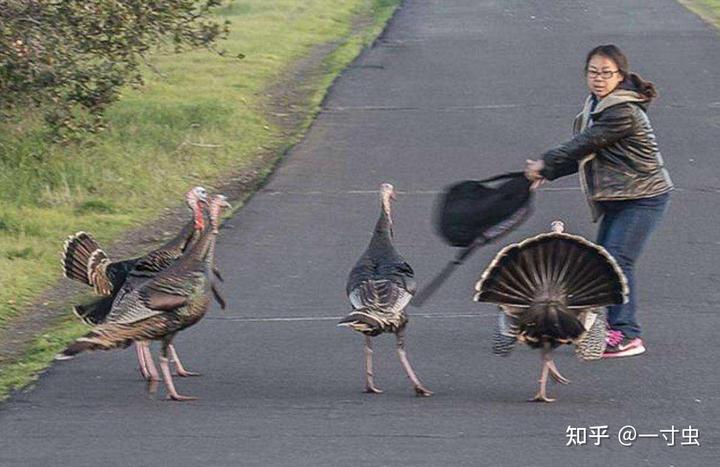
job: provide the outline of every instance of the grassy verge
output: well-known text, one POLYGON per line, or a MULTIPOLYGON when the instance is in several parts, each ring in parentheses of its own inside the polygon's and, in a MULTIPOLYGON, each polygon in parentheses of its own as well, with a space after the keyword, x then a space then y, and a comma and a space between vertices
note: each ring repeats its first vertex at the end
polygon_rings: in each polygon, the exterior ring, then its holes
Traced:
POLYGON ((698 15, 709 23, 720 29, 720 0, 679 0, 680 3, 698 15))
POLYGON ((60 322, 53 325, 40 335, 34 338, 21 358, 14 362, 4 365, 0 377, 0 402, 13 390, 22 388, 35 379, 52 362, 53 356, 70 342, 88 329, 72 317, 68 316, 60 322))
MULTIPOLYGON (((321 72, 303 84, 307 98, 300 109, 303 117, 300 133, 309 124, 333 79, 380 31, 400 0, 238 0, 218 13, 232 21, 230 39, 220 46, 229 51, 229 57, 242 52, 246 59, 223 58, 205 51, 155 56, 152 64, 160 73, 147 73, 147 84, 142 90, 128 90, 108 114, 111 129, 81 144, 70 146, 48 145, 30 117, 0 128, 0 327, 10 329, 20 313, 29 313, 28 306, 60 278, 58 260, 63 238, 78 230, 89 230, 105 245, 127 231, 152 221, 166 206, 177 205, 183 192, 196 183, 211 187, 229 174, 258 162, 260 152, 272 151, 279 155, 300 136, 288 133, 270 112, 270 97, 267 90, 285 80, 294 65, 322 44, 338 45, 323 59, 321 72), (353 27, 357 18, 364 18, 362 28, 353 27)), ((12 389, 22 387, 50 363, 53 354, 85 329, 68 318, 37 335, 21 359, 0 365, 0 399, 12 389)))

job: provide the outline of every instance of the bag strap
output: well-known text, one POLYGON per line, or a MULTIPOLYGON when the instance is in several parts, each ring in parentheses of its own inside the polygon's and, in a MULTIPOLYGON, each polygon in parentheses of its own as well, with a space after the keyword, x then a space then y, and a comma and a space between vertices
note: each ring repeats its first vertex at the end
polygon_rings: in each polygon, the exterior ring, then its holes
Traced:
POLYGON ((458 266, 462 265, 467 258, 479 247, 489 242, 488 239, 481 235, 470 246, 462 248, 456 255, 455 259, 450 261, 429 283, 412 298, 411 304, 416 307, 422 307, 425 301, 437 291, 446 281, 458 266))
POLYGON ((524 176, 524 172, 521 172, 518 171, 514 172, 509 172, 481 180, 477 182, 482 183, 492 182, 508 178, 514 178, 520 176, 524 176))

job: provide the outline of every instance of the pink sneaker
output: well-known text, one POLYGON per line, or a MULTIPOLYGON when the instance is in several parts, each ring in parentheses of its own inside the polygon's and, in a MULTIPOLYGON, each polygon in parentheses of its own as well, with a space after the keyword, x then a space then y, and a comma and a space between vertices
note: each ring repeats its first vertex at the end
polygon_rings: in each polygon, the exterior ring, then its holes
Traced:
POLYGON ((623 340, 624 336, 622 332, 618 330, 608 329, 606 337, 606 344, 608 347, 612 347, 616 346, 623 340))
POLYGON ((614 330, 610 330, 606 339, 607 347, 601 358, 614 358, 634 356, 642 354, 646 351, 643 340, 639 337, 628 337, 622 334, 622 332, 614 330))

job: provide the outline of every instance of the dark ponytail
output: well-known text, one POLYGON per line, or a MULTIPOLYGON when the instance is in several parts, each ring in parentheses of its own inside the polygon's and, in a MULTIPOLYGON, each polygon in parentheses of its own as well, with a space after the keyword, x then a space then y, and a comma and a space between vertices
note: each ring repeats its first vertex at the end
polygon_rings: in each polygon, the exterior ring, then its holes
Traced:
POLYGON ((652 82, 645 80, 639 75, 635 73, 631 73, 625 80, 630 80, 640 93, 647 97, 648 102, 656 98, 658 95, 655 85, 652 82))
POLYGON ((590 61, 594 56, 599 55, 607 58, 611 60, 617 65, 618 69, 622 74, 624 79, 620 85, 622 88, 624 84, 631 84, 634 89, 641 94, 647 97, 648 101, 650 101, 657 97, 658 94, 655 85, 651 82, 645 80, 637 74, 630 72, 628 59, 624 53, 615 45, 610 44, 606 45, 601 45, 594 48, 587 54, 585 65, 586 73, 590 61))

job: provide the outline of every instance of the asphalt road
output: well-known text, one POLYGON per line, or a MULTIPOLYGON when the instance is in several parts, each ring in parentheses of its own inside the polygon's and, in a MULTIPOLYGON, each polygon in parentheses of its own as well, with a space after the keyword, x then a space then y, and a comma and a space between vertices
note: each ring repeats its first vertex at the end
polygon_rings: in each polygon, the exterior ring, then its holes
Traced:
MULTIPOLYGON (((54 365, 31 391, 17 394, 0 408, 0 464, 4 466, 196 465, 429 465, 715 465, 720 457, 718 348, 720 236, 716 221, 720 187, 717 135, 720 124, 720 39, 715 31, 672 0, 552 1, 407 0, 376 47, 366 52, 339 80, 306 139, 294 149, 266 187, 223 229, 217 250, 230 311, 214 310, 199 324, 175 340, 188 368, 204 373, 201 378, 175 379, 180 392, 201 397, 196 403, 165 402, 163 390, 151 396, 136 372, 133 351, 97 353, 54 365), (540 357, 525 348, 502 360, 490 353, 494 307, 471 302, 473 282, 502 244, 483 248, 423 309, 410 309, 409 354, 419 375, 435 395, 427 399, 415 398, 397 360, 390 336, 377 339, 376 380, 385 395, 363 395, 362 337, 334 324, 348 309, 344 288, 346 274, 365 247, 378 212, 377 189, 381 181, 393 182, 401 193, 395 207, 396 245, 414 267, 421 283, 442 266, 452 253, 434 234, 429 216, 436 193, 453 180, 483 177, 522 167, 524 160, 569 137, 571 123, 585 96, 582 68, 585 53, 596 44, 613 42, 627 51, 634 69, 657 83, 662 98, 649 111, 676 187, 669 214, 641 260, 637 277, 648 353, 639 358, 587 364, 574 359, 568 347, 556 361, 573 383, 568 387, 549 386, 558 403, 545 405, 524 402, 536 389, 540 357), (569 448, 566 429, 608 425, 608 439, 569 448), (628 424, 647 436, 624 448, 617 439, 618 429, 628 424), (684 428, 697 428, 700 446, 681 446, 684 428), (678 428, 676 446, 668 446, 659 431, 678 428)), ((535 215, 504 243, 547 230, 552 219, 563 218, 569 231, 593 238, 595 230, 574 177, 539 192, 535 215)))

